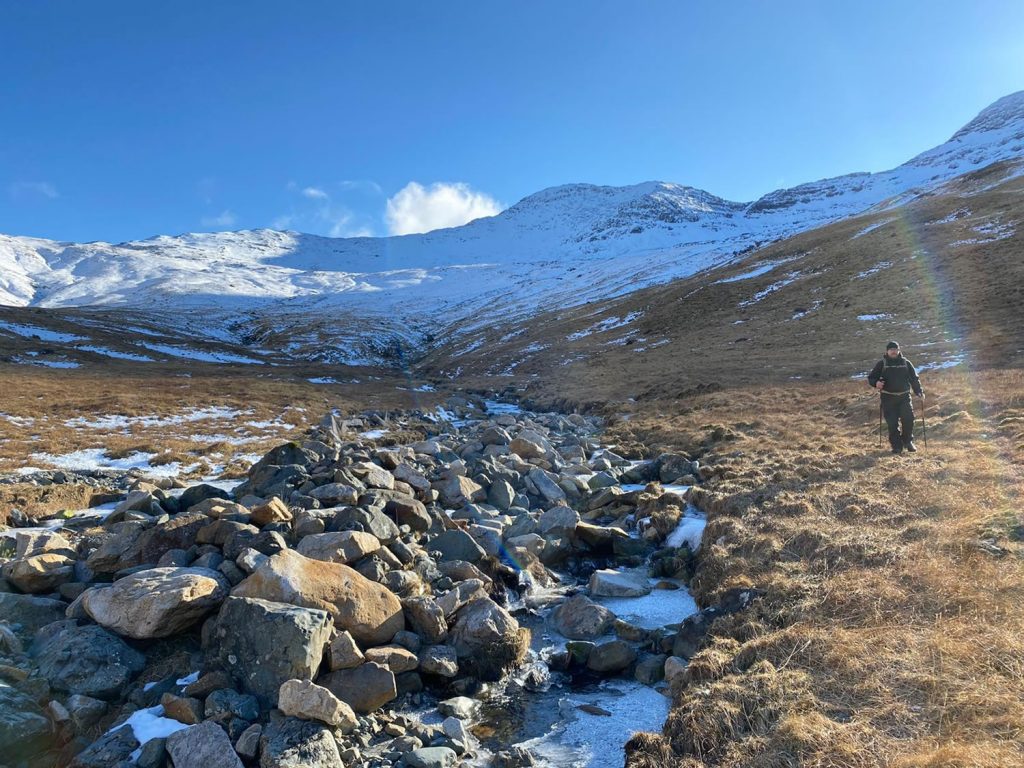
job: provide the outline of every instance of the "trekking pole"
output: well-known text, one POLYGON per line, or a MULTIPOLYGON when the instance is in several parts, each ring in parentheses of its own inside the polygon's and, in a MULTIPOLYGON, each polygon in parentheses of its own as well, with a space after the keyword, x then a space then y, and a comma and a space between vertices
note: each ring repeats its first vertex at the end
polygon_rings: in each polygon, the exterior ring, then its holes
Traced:
POLYGON ((882 446, 882 431, 883 415, 882 398, 880 393, 879 396, 879 423, 878 432, 879 448, 883 447, 882 446))
POLYGON ((926 402, 924 397, 922 394, 921 398, 922 414, 922 423, 924 442, 925 448, 927 448, 927 438, 926 415, 926 402))

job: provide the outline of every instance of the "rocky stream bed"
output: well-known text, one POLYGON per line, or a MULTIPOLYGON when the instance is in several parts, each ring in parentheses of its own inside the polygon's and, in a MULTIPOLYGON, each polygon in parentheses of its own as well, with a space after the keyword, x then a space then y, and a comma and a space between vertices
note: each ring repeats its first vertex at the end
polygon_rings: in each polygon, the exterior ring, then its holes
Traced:
POLYGON ((353 438, 338 414, 329 414, 304 442, 279 445, 254 465, 243 482, 192 485, 123 474, 106 477, 39 476, 37 482, 91 482, 121 493, 119 502, 39 522, 12 515, 13 526, 0 534, 0 764, 14 766, 190 768, 289 767, 445 768, 449 766, 622 766, 624 744, 635 730, 660 730, 669 706, 669 682, 684 671, 715 613, 744 607, 747 595, 700 611, 686 589, 703 531, 703 517, 687 501, 690 486, 700 482, 700 466, 686 456, 625 457, 601 442, 602 424, 596 417, 529 412, 469 395, 452 397, 439 411, 369 416, 374 438, 353 438), (426 436, 411 444, 387 445, 388 424, 426 436))

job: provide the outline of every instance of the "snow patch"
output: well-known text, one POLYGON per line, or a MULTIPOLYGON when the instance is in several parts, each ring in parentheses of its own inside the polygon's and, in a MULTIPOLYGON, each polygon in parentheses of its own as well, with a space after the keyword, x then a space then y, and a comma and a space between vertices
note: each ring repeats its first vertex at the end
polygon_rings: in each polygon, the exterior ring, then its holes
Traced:
POLYGON ((42 341, 62 343, 68 343, 86 340, 86 337, 68 333, 58 332, 46 329, 20 324, 0 321, 0 331, 6 331, 27 338, 37 338, 42 341))

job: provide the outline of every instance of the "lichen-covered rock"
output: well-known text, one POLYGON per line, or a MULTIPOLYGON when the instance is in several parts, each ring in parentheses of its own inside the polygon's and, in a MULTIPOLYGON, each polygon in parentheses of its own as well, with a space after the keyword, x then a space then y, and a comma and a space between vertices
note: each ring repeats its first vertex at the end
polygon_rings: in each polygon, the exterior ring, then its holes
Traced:
POLYGON ((229 584, 219 572, 202 568, 175 568, 171 567, 145 570, 120 579, 110 586, 90 589, 83 594, 81 604, 86 613, 99 624, 121 635, 138 639, 167 637, 187 629, 221 604, 228 594, 229 584))

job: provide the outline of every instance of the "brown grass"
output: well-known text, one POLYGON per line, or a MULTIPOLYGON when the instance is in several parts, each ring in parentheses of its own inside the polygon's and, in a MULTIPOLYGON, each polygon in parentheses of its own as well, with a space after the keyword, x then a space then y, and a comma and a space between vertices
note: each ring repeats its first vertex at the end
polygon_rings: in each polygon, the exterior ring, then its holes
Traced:
POLYGON ((917 454, 894 457, 877 447, 877 401, 862 383, 799 384, 783 392, 745 388, 688 399, 684 412, 653 403, 613 429, 621 444, 648 443, 652 452, 673 447, 700 455, 713 476, 693 497, 710 518, 692 589, 700 604, 709 605, 731 586, 756 586, 766 593, 750 610, 715 623, 708 645, 693 658, 661 738, 648 734, 631 746, 630 766, 895 766, 921 768, 1024 765, 1024 517, 1024 449, 1013 413, 1019 413, 1024 383, 1020 370, 973 376, 951 374, 929 378, 929 445, 917 454))
MULTIPOLYGON (((121 458, 136 452, 155 454, 149 462, 155 466, 176 462, 195 468, 182 477, 198 478, 223 467, 223 477, 239 476, 250 464, 244 455, 262 455, 268 448, 299 436, 333 407, 350 416, 368 409, 383 411, 432 407, 444 395, 411 391, 405 376, 376 371, 377 379, 360 384, 317 385, 306 381, 311 372, 278 370, 273 378, 255 375, 251 369, 201 365, 178 369, 159 366, 114 364, 89 370, 56 370, 10 365, 0 367, 0 473, 26 466, 48 467, 47 462, 32 455, 40 453, 59 455, 90 448, 103 448, 109 458, 121 458), (132 424, 126 428, 98 428, 67 423, 80 417, 92 421, 102 416, 174 417, 215 405, 243 412, 241 417, 158 425, 132 424), (247 439, 241 444, 215 439, 219 435, 247 439), (279 422, 271 427, 245 426, 249 422, 279 422)), ((0 486, 0 523, 13 505, 32 515, 87 506, 89 500, 76 492, 18 486, 0 486)), ((385 443, 402 436, 396 433, 381 440, 385 443)))

